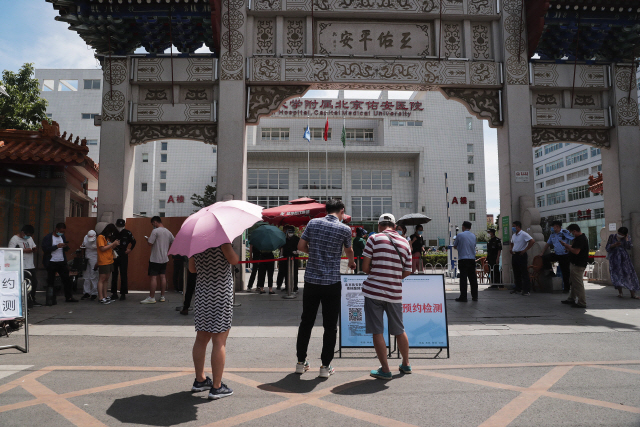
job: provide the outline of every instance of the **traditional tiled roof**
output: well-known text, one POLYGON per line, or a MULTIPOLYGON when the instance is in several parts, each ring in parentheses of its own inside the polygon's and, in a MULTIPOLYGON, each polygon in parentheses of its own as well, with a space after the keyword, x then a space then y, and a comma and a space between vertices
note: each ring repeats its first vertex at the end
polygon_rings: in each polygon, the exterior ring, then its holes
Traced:
POLYGON ((66 132, 61 136, 57 122, 50 124, 43 120, 42 127, 39 131, 28 131, 7 129, 0 131, 0 163, 13 162, 40 163, 49 164, 53 163, 76 164, 80 165, 89 159, 87 155, 89 151, 86 139, 81 140, 77 136, 73 141, 73 134, 67 136, 66 132))

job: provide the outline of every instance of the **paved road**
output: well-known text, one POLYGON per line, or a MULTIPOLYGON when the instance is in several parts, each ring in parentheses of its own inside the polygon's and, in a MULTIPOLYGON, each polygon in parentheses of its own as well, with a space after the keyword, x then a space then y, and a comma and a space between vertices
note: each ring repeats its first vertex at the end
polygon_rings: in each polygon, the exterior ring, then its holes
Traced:
MULTIPOLYGON (((455 304, 455 286, 447 285, 452 358, 433 360, 426 351, 414 352, 414 374, 385 382, 368 378, 368 370, 378 366, 372 351, 351 352, 333 362, 338 374, 325 381, 316 378, 321 342, 317 329, 310 347, 312 370, 301 377, 291 374, 295 361, 295 330, 302 303, 265 295, 239 294, 228 351, 225 379, 236 395, 216 402, 207 401, 205 393, 188 393, 193 377, 190 356, 193 335, 192 316, 181 316, 175 311, 180 295, 170 294, 168 303, 148 306, 137 304, 143 295, 107 306, 86 302, 32 310, 31 353, 21 354, 12 350, 0 352, 0 425, 5 426, 115 426, 119 425, 182 426, 329 426, 508 426, 640 426, 640 303, 615 297, 615 290, 589 284, 587 294, 589 308, 585 311, 558 304, 563 295, 537 294, 528 298, 510 295, 505 291, 481 290, 479 303, 455 304)), ((19 335, 0 339, 0 344, 19 341, 19 335)))

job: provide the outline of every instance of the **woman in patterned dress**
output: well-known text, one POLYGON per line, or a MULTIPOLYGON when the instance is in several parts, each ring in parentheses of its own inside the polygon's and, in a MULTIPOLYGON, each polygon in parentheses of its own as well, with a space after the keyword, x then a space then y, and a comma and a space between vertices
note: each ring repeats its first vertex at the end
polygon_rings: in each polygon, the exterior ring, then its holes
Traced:
POLYGON ((214 400, 229 396, 234 392, 221 382, 225 363, 225 346, 232 320, 233 308, 233 265, 238 264, 239 258, 229 243, 194 255, 189 261, 189 270, 193 273, 197 273, 195 296, 195 327, 197 334, 192 353, 196 376, 191 392, 210 390, 208 398, 214 400), (213 379, 205 376, 204 369, 207 346, 209 342, 213 343, 211 358, 212 375, 213 379))
POLYGON ((618 297, 623 298, 623 287, 629 289, 633 299, 640 299, 636 292, 640 290, 640 284, 632 262, 626 249, 632 249, 632 244, 626 227, 620 227, 617 234, 611 234, 608 239, 606 246, 606 250, 609 256, 609 264, 611 279, 614 286, 619 292, 618 297))

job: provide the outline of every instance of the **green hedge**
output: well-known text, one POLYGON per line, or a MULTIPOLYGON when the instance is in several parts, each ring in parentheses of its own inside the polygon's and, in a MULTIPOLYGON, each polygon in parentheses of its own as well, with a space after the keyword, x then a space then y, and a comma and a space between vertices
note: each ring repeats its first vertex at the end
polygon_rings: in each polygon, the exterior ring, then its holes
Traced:
MULTIPOLYGON (((425 264, 430 264, 434 266, 436 265, 434 264, 439 264, 443 266, 447 264, 447 255, 442 253, 437 253, 439 254, 427 254, 422 256, 423 262, 425 264)), ((485 256, 486 255, 476 255, 476 259, 478 259, 485 256)))

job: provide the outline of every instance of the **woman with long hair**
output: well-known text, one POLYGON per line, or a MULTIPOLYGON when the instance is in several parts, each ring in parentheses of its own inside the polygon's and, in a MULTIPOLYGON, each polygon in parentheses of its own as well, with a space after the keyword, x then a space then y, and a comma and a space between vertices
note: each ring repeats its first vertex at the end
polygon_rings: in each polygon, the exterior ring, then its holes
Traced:
POLYGON ((233 312, 233 265, 238 264, 239 258, 231 244, 227 243, 215 248, 210 248, 193 256, 189 261, 189 271, 197 274, 196 282, 194 319, 197 334, 192 353, 196 376, 191 392, 209 391, 208 399, 215 400, 229 396, 234 392, 222 382, 225 360, 225 353, 226 342, 231 325, 233 312), (213 343, 211 358, 212 378, 206 377, 204 372, 206 352, 209 342, 213 343))
POLYGON ((118 230, 114 224, 108 224, 98 236, 97 241, 98 262, 97 263, 99 275, 98 288, 98 297, 101 304, 108 304, 112 302, 110 298, 107 297, 107 283, 111 274, 113 271, 113 249, 117 247, 121 243, 117 240, 118 230))
POLYGON ((627 250, 633 248, 627 227, 619 227, 617 234, 611 234, 608 239, 606 246, 606 250, 608 254, 611 279, 614 286, 618 291, 618 297, 623 298, 623 288, 629 289, 632 299, 640 299, 637 293, 640 289, 640 285, 639 280, 627 250))

